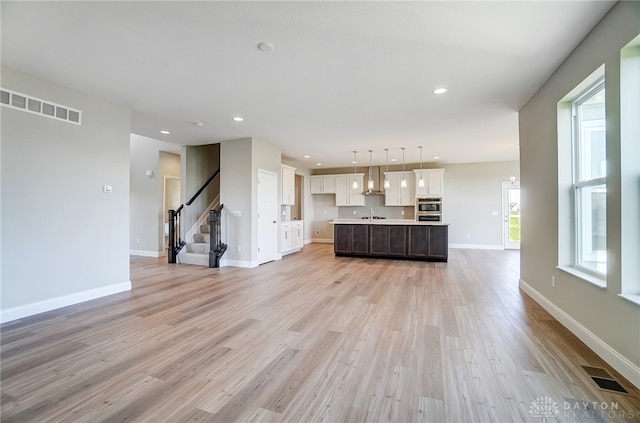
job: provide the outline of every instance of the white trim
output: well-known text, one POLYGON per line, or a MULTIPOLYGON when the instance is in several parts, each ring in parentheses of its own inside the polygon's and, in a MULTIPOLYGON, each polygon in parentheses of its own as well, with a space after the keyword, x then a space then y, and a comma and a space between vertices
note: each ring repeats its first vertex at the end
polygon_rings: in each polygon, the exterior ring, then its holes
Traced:
POLYGON ((232 267, 247 268, 251 268, 258 267, 259 263, 256 261, 232 260, 222 258, 220 262, 220 267, 232 267))
POLYGON ((623 294, 618 294, 618 296, 628 301, 637 306, 640 306, 640 295, 638 294, 627 294, 621 293, 623 294))
POLYGON ((332 244, 334 243, 333 239, 328 239, 312 238, 310 242, 311 243, 323 243, 332 244))
POLYGON ((311 239, 306 239, 308 240, 304 240, 304 245, 307 245, 312 243, 314 241, 311 239))
POLYGON ((68 306, 99 298, 114 294, 131 290, 131 281, 123 282, 102 287, 35 302, 3 310, 0 311, 0 323, 2 323, 27 317, 68 306))
POLYGON ((588 273, 580 270, 574 267, 570 266, 556 266, 556 268, 565 272, 584 281, 594 285, 600 288, 605 289, 607 288, 607 281, 588 273))
POLYGON ((519 288, 532 298, 537 303, 541 306, 570 331, 617 371, 633 384, 637 387, 640 387, 640 368, 603 341, 588 329, 520 278, 519 283, 519 288))
POLYGON ((501 245, 485 244, 449 244, 449 248, 462 249, 473 249, 494 250, 502 250, 505 248, 501 245))
POLYGON ((130 250, 129 254, 131 255, 147 257, 163 257, 167 255, 166 251, 156 251, 136 250, 130 250))

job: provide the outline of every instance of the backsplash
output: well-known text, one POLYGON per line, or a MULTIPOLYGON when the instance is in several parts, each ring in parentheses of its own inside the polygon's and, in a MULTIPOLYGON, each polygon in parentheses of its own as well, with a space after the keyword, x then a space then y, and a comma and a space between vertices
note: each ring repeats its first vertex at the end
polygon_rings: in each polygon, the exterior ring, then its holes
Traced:
POLYGON ((361 206, 345 207, 347 206, 338 207, 338 218, 344 219, 355 218, 369 217, 371 213, 371 208, 373 208, 374 214, 375 216, 384 217, 390 219, 415 219, 414 207, 400 207, 396 206, 392 207, 388 207, 384 205, 385 197, 384 195, 372 195, 370 196, 365 196, 365 207, 361 206))

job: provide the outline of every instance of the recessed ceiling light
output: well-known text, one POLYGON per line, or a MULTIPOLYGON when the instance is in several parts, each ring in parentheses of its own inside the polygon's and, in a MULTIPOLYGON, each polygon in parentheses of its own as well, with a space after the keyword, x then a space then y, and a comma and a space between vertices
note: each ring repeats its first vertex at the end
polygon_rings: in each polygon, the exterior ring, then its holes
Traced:
POLYGON ((436 160, 439 160, 440 158, 440 156, 434 156, 435 161, 436 160))
POLYGON ((258 49, 262 52, 268 53, 269 52, 273 51, 274 47, 273 44, 266 42, 260 42, 257 46, 258 49))
POLYGON ((354 164, 357 164, 357 161, 353 161, 350 163, 354 164))
POLYGON ((310 158, 310 156, 309 155, 305 155, 302 157, 306 158, 310 158))
POLYGON ((393 159, 392 157, 391 162, 395 162, 398 160, 394 158, 393 159))
POLYGON ((203 127, 204 125, 204 123, 202 122, 194 122, 194 125, 199 127, 203 127))
POLYGON ((433 93, 436 94, 443 94, 447 92, 447 89, 442 87, 441 87, 433 90, 433 93))
POLYGON ((233 120, 237 122, 242 122, 244 119, 240 116, 236 116, 232 118, 234 119, 233 120))
POLYGON ((170 134, 170 131, 165 130, 161 130, 160 133, 166 135, 170 134))
POLYGON ((317 166, 322 166, 322 163, 316 163, 317 166))

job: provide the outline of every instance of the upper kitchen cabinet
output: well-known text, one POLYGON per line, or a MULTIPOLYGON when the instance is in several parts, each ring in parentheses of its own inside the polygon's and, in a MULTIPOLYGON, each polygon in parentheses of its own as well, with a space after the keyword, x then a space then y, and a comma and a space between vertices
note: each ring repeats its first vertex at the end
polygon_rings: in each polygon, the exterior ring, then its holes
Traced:
POLYGON ((444 169, 422 169, 424 170, 415 169, 415 193, 416 197, 431 196, 443 196, 443 179, 444 169), (424 182, 424 187, 418 186, 421 174, 424 182))
POLYGON ((359 173, 353 174, 336 175, 336 206, 364 206, 363 183, 364 177, 364 173, 359 173), (357 188, 353 188, 354 177, 357 183, 357 188))
POLYGON ((295 168, 282 164, 281 167, 281 190, 282 194, 281 203, 283 205, 295 205, 295 168))
POLYGON ((336 194, 336 175, 318 175, 316 176, 310 176, 310 190, 311 194, 336 194))
POLYGON ((385 176, 389 181, 390 187, 385 189, 385 206, 415 206, 415 200, 416 196, 415 189, 415 179, 410 171, 406 171, 404 172, 400 171, 398 172, 384 172, 385 176), (401 187, 403 176, 406 182, 406 188, 401 187))

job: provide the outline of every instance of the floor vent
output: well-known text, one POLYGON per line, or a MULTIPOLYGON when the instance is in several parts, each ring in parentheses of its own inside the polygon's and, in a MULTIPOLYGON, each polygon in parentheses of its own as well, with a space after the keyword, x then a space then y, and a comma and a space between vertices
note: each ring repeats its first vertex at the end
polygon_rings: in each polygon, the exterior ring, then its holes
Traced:
POLYGON ((45 100, 37 98, 11 90, 0 88, 0 105, 51 118, 78 125, 81 125, 81 111, 74 109, 45 100))
POLYGON ((629 394, 605 369, 592 367, 588 366, 582 366, 585 371, 598 387, 602 390, 618 393, 629 394))

